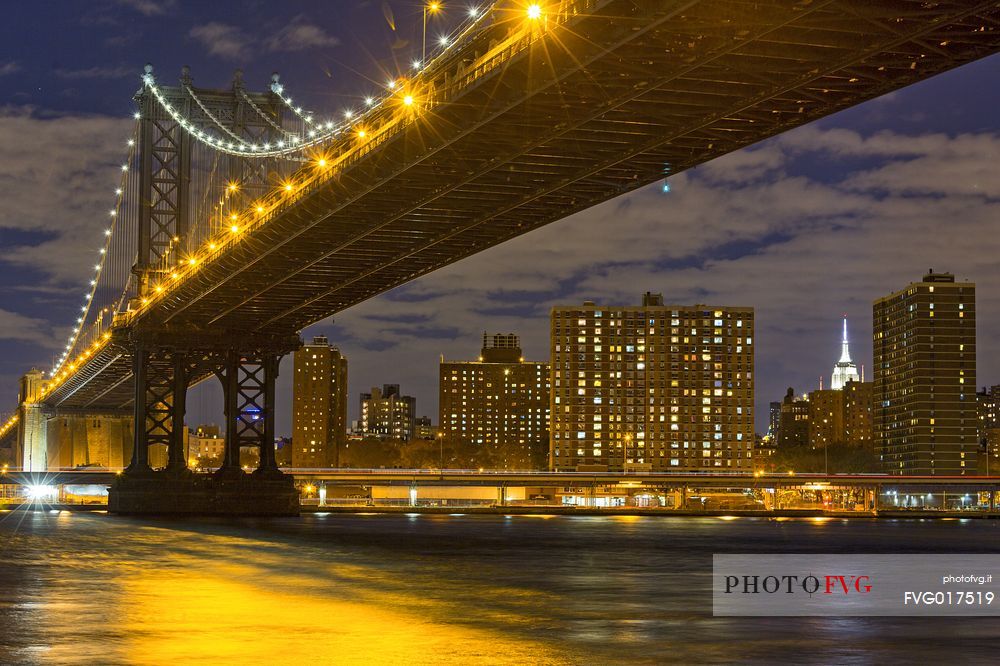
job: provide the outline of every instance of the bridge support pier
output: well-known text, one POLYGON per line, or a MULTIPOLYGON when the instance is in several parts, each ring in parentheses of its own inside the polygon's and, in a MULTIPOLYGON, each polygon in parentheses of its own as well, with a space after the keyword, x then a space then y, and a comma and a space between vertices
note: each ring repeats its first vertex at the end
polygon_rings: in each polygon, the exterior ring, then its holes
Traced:
POLYGON ((109 512, 128 514, 295 515, 299 512, 299 498, 291 477, 282 473, 276 465, 274 443, 275 383, 281 356, 299 346, 298 336, 247 336, 162 331, 136 339, 133 349, 133 371, 135 379, 135 437, 131 463, 109 491, 109 512), (223 384, 226 420, 224 462, 214 474, 194 474, 187 466, 184 438, 185 394, 191 382, 213 375, 223 384), (260 455, 260 466, 250 474, 240 466, 240 448, 256 447, 260 455), (153 469, 151 452, 165 451, 163 469, 153 469))

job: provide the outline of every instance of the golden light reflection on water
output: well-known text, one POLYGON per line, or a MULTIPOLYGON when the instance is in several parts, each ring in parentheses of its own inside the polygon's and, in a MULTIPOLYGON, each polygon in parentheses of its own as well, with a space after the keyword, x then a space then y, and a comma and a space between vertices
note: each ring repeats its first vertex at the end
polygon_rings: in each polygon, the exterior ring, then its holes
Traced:
MULTIPOLYGON (((257 558, 254 564, 203 561, 191 556, 171 557, 168 566, 149 569, 123 580, 118 596, 122 635, 127 637, 121 655, 133 664, 245 663, 398 663, 493 664, 501 654, 505 663, 569 663, 574 660, 556 653, 553 648, 495 631, 461 625, 461 613, 478 613, 480 620, 503 622, 508 629, 519 623, 517 617, 491 612, 488 606, 476 609, 408 594, 398 580, 390 589, 382 588, 383 574, 357 565, 329 565, 320 580, 305 573, 286 573, 277 567, 294 565, 294 553, 257 558)), ((509 598, 523 591, 498 588, 494 592, 509 598)))

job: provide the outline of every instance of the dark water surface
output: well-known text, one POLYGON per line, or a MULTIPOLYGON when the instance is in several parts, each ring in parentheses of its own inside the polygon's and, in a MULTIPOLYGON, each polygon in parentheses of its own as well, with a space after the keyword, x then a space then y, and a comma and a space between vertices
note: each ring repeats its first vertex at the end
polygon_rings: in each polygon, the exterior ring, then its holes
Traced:
POLYGON ((15 511, 0 514, 0 663, 5 664, 497 664, 716 663, 999 663, 1000 618, 711 618, 711 555, 723 552, 792 552, 971 553, 1000 552, 1000 523, 993 521, 792 520, 643 517, 540 517, 325 514, 261 521, 143 520, 84 514, 15 511))

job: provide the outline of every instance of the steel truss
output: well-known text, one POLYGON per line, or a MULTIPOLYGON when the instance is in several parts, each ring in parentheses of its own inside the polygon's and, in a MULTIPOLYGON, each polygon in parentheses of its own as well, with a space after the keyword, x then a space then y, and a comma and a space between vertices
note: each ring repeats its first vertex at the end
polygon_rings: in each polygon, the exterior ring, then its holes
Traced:
POLYGON ((184 449, 184 422, 187 389, 195 382, 213 375, 219 380, 223 388, 226 425, 224 459, 218 473, 224 476, 242 472, 240 465, 240 447, 255 447, 259 450, 260 462, 256 474, 273 474, 278 472, 275 456, 274 437, 275 384, 281 358, 301 345, 298 336, 242 336, 216 332, 212 334, 159 331, 154 334, 133 334, 131 353, 135 383, 134 397, 135 441, 132 460, 125 472, 130 475, 152 474, 149 452, 151 446, 162 445, 167 449, 166 473, 183 474, 188 470, 184 449))
MULTIPOLYGON (((139 137, 140 198, 140 220, 138 257, 134 271, 139 279, 139 296, 148 295, 155 271, 165 272, 173 248, 179 255, 191 245, 191 216, 195 197, 210 198, 212 193, 193 192, 192 169, 196 146, 189 133, 176 122, 151 92, 144 88, 134 96, 140 108, 141 126, 139 137)), ((250 143, 273 142, 281 124, 283 105, 273 93, 246 92, 241 71, 237 71, 230 90, 211 90, 194 88, 189 69, 184 67, 179 86, 161 86, 160 90, 166 102, 199 127, 228 131, 250 143)), ((212 169, 227 181, 239 183, 241 193, 248 197, 260 196, 272 187, 269 176, 278 167, 277 159, 245 159, 214 154, 211 159, 222 160, 222 167, 195 164, 195 168, 212 169)))

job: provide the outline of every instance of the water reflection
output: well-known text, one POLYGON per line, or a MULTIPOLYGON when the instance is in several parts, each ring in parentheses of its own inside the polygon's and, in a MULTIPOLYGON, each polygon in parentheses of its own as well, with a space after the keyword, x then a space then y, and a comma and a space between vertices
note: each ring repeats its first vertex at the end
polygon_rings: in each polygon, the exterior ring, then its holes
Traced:
POLYGON ((839 521, 674 518, 372 515, 328 514, 267 521, 137 520, 98 515, 17 511, 0 516, 0 663, 127 663, 131 664, 314 663, 648 663, 787 659, 794 652, 803 661, 893 660, 986 654, 1000 635, 1000 620, 822 618, 711 618, 710 563, 713 552, 989 552, 997 550, 998 527, 991 522, 839 521))

